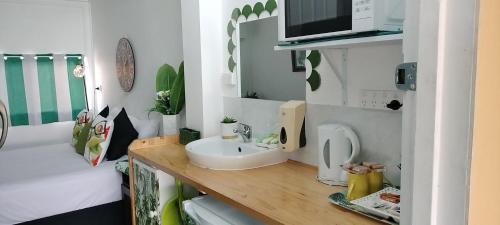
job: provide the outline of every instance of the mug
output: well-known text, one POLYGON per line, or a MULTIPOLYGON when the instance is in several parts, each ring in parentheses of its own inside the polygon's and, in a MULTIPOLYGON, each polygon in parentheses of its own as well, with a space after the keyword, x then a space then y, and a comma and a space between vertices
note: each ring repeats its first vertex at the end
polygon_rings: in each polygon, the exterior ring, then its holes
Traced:
POLYGON ((346 198, 350 201, 355 200, 361 198, 370 194, 370 187, 367 174, 357 174, 349 173, 348 176, 348 188, 346 198))

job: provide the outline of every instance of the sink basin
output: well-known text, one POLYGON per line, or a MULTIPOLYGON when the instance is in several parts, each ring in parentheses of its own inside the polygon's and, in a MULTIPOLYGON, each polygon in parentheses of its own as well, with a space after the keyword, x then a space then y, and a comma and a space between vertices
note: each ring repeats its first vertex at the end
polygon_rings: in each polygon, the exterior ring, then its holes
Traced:
POLYGON ((200 167, 218 170, 243 170, 267 166, 281 163, 287 161, 288 157, 288 154, 278 149, 269 149, 256 146, 255 143, 243 143, 242 139, 230 140, 225 140, 218 136, 195 141, 190 143, 186 146, 187 154, 191 163, 200 167))

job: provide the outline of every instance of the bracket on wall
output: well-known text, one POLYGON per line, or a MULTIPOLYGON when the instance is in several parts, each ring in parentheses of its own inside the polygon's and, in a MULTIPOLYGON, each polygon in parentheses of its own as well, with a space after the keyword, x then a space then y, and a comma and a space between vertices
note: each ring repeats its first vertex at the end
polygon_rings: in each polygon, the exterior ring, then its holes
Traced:
POLYGON ((347 70, 347 66, 348 50, 347 48, 344 48, 340 49, 342 52, 342 57, 341 66, 340 70, 335 64, 333 60, 327 52, 326 53, 324 48, 319 50, 324 57, 337 78, 341 85, 342 91, 342 103, 343 105, 347 105, 348 101, 347 94, 347 75, 348 71, 347 70))

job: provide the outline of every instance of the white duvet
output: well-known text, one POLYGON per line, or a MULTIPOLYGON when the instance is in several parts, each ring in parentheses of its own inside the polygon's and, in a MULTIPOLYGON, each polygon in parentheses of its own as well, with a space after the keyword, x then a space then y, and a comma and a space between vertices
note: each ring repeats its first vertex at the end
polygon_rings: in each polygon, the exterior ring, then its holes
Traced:
POLYGON ((33 220, 59 214, 117 201, 121 199, 121 176, 114 168, 114 162, 104 162, 97 167, 91 167, 88 162, 75 152, 73 147, 69 144, 58 144, 7 151, 0 151, 0 225, 9 225, 33 220))

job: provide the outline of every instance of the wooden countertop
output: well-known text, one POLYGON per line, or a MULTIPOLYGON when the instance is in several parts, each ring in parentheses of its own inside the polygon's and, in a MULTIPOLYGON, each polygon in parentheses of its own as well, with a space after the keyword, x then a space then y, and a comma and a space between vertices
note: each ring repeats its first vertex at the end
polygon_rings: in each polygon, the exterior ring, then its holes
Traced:
POLYGON ((379 222, 333 205, 326 199, 329 195, 342 189, 338 187, 332 187, 316 182, 317 168, 294 161, 290 161, 277 165, 248 170, 236 171, 219 171, 201 168, 190 164, 183 145, 170 143, 167 137, 159 137, 154 139, 138 140, 130 145, 129 157, 136 158, 169 174, 176 177, 200 190, 242 210, 268 224, 279 224, 308 225, 319 224, 352 225, 362 225, 381 224, 379 222))

